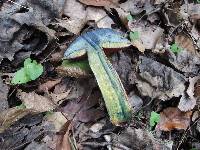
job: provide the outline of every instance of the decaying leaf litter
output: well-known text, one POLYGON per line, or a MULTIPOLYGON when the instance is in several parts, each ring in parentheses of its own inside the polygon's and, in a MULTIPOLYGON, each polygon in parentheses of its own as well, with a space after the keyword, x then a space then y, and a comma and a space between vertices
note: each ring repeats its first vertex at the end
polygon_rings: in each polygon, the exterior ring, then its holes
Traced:
MULTIPOLYGON (((199 50, 200 46, 200 5, 198 0, 168 1, 156 0, 152 1, 126 0, 121 1, 113 0, 60 0, 56 1, 50 0, 8 0, 0 2, 0 24, 1 34, 0 40, 1 82, 0 121, 1 125, 0 134, 1 138, 0 145, 1 149, 103 149, 200 149, 199 106, 199 90, 200 80, 199 76, 200 62, 199 50), (101 51, 106 53, 106 64, 110 62, 119 77, 125 91, 128 96, 127 100, 131 108, 131 119, 125 124, 117 126, 110 121, 105 102, 105 96, 101 94, 103 89, 99 87, 99 81, 91 64, 99 63, 91 56, 73 60, 63 60, 64 54, 74 40, 91 31, 95 32, 99 28, 109 28, 116 32, 122 33, 123 37, 131 42, 131 47, 121 48, 115 42, 115 49, 108 48, 101 51), (38 78, 23 84, 11 84, 14 73, 22 68, 27 57, 43 66, 43 72, 38 78), (153 119, 152 112, 156 112, 159 119, 154 116, 156 122, 154 126, 150 126, 150 119, 153 119)), ((105 41, 112 45, 113 36, 111 41, 105 41)), ((100 78, 106 74, 99 74, 100 78)))

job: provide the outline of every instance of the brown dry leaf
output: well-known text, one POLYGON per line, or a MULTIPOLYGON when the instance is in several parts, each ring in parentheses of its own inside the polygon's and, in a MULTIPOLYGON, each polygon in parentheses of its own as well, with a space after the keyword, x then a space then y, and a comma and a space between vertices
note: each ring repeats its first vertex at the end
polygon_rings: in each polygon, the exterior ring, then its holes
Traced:
POLYGON ((50 90, 54 87, 56 87, 54 86, 61 82, 61 78, 58 79, 54 80, 50 80, 40 85, 39 86, 37 90, 39 92, 45 92, 50 90))
POLYGON ((35 111, 39 112, 43 112, 52 110, 57 106, 50 100, 52 99, 36 94, 35 92, 31 92, 29 93, 23 92, 19 90, 17 92, 17 97, 23 102, 26 107, 26 108, 35 110, 35 111))
POLYGON ((53 93, 54 94, 58 96, 59 94, 62 95, 58 97, 64 97, 65 93, 66 94, 70 91, 69 95, 65 98, 68 99, 73 99, 80 98, 83 94, 85 90, 88 85, 88 81, 84 79, 82 80, 81 80, 78 82, 71 82, 66 80, 62 80, 60 84, 56 85, 54 90, 53 93))
POLYGON ((153 49, 155 48, 158 41, 162 36, 164 31, 163 29, 158 26, 154 25, 151 25, 144 21, 139 22, 138 24, 134 24, 134 22, 129 22, 129 27, 132 32, 138 32, 139 34, 139 41, 144 45, 142 46, 146 49, 153 49))
POLYGON ((71 149, 71 144, 69 140, 70 136, 69 135, 69 131, 71 127, 71 122, 69 121, 65 123, 62 128, 60 132, 62 133, 66 133, 63 135, 64 134, 58 135, 57 139, 56 150, 71 150, 72 148, 71 149))
POLYGON ((100 8, 96 8, 90 7, 85 8, 80 2, 72 0, 67 0, 65 5, 64 8, 64 15, 67 16, 66 19, 57 19, 58 23, 56 24, 62 27, 75 34, 79 34, 80 32, 88 21, 95 21, 95 22, 99 28, 111 28, 111 24, 113 24, 113 23, 112 19, 108 16, 104 10, 100 8))
POLYGON ((192 111, 183 112, 178 109, 179 108, 174 107, 170 107, 165 109, 160 113, 160 121, 158 125, 156 126, 161 130, 166 131, 170 131, 174 129, 182 129, 186 130, 187 128, 190 124, 190 116, 192 115, 192 111))
POLYGON ((175 43, 179 45, 181 48, 186 49, 189 51, 194 52, 195 52, 195 48, 193 44, 193 42, 187 35, 183 34, 180 34, 176 36, 175 39, 175 43))
POLYGON ((59 22, 58 24, 63 27, 67 29, 69 31, 75 34, 79 34, 79 33, 86 23, 87 21, 86 19, 87 13, 83 5, 80 3, 74 0, 66 0, 64 8, 64 15, 69 16, 67 17, 71 17, 64 20, 58 20, 59 22))
POLYGON ((86 19, 84 18, 81 19, 77 18, 71 18, 67 19, 63 19, 61 20, 62 19, 57 19, 58 23, 57 24, 71 32, 75 34, 79 34, 82 29, 86 23, 86 19))
POLYGON ((54 103, 58 104, 58 105, 62 103, 63 101, 61 100, 70 99, 69 92, 70 94, 70 90, 68 90, 68 91, 63 93, 57 94, 51 93, 50 95, 54 103))
POLYGON ((152 10, 153 6, 152 7, 149 0, 128 0, 124 2, 119 5, 119 7, 116 7, 114 8, 117 12, 122 22, 126 25, 127 25, 128 19, 127 21, 127 16, 131 14, 135 16, 136 16, 141 13, 141 12, 145 10, 147 13, 151 11, 149 10, 152 10))
POLYGON ((22 118, 26 115, 32 112, 33 114, 33 110, 27 109, 19 109, 16 107, 12 107, 14 108, 11 108, 0 113, 0 133, 1 133, 11 125, 15 122, 22 118))
POLYGON ((45 121, 50 122, 50 124, 53 124, 55 128, 55 132, 59 132, 67 121, 68 121, 63 115, 61 112, 53 112, 53 114, 47 115, 46 116, 45 121))
POLYGON ((79 0, 80 2, 86 4, 86 5, 97 6, 110 6, 118 4, 118 0, 79 0))
POLYGON ((170 99, 174 97, 178 97, 180 96, 184 93, 185 89, 185 84, 186 80, 184 76, 183 75, 164 65, 150 58, 148 58, 143 56, 139 56, 140 61, 139 61, 138 65, 139 73, 136 80, 135 79, 136 85, 138 89, 143 96, 148 96, 152 98, 157 98, 165 101, 170 99))
POLYGON ((91 7, 88 7, 87 10, 87 21, 95 21, 95 24, 96 22, 98 28, 111 28, 111 25, 114 24, 113 20, 109 17, 103 9, 91 7))
POLYGON ((170 139, 169 141, 162 140, 159 138, 155 138, 153 134, 150 132, 146 130, 139 128, 138 129, 134 128, 128 127, 118 134, 116 134, 112 133, 112 149, 116 150, 120 150, 124 149, 129 150, 171 150, 172 148, 173 143, 170 139))
POLYGON ((63 106, 63 111, 69 119, 73 119, 77 121, 86 122, 94 122, 99 119, 105 116, 104 112, 100 108, 94 107, 98 105, 98 101, 100 97, 101 96, 99 92, 96 92, 91 95, 91 89, 87 89, 89 90, 84 90, 86 91, 82 96, 81 98, 71 101, 64 107, 63 106))

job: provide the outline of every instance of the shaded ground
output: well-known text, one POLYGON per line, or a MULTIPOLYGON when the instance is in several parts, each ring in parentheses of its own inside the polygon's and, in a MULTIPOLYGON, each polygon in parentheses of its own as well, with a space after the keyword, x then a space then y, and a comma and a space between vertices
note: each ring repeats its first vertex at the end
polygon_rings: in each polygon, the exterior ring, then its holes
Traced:
POLYGON ((0 5, 0 68, 1 72, 0 85, 0 149, 4 150, 13 149, 39 149, 43 150, 54 149, 105 149, 126 150, 145 149, 150 150, 171 149, 196 150, 200 149, 200 118, 199 113, 200 81, 199 77, 200 67, 200 5, 198 0, 170 0, 166 1, 160 0, 125 0, 121 1, 113 0, 102 0, 98 1, 86 0, 14 0, 1 0, 0 5), (74 68, 62 69, 61 65, 64 52, 72 41, 80 35, 96 28, 110 28, 114 30, 123 32, 132 43, 130 47, 118 51, 108 56, 117 72, 127 93, 133 112, 131 121, 121 127, 112 125, 109 119, 101 92, 92 73, 88 70, 84 72, 74 68), (12 85, 11 80, 15 72, 21 68, 25 59, 29 57, 44 65, 44 72, 38 79, 21 85, 12 85), (150 115, 154 111, 160 114, 160 121, 154 126, 149 125, 150 115))

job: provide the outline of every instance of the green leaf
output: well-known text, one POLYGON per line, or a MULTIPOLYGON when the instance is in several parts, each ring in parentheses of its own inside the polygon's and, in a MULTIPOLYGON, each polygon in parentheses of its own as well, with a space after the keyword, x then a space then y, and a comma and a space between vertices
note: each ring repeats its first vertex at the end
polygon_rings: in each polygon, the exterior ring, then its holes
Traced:
POLYGON ((153 111, 151 112, 150 121, 150 126, 152 127, 156 125, 160 120, 160 114, 157 113, 153 111))
POLYGON ((130 32, 129 36, 132 42, 133 41, 139 40, 139 32, 137 31, 133 32, 130 32))
POLYGON ((29 80, 30 82, 30 80, 29 76, 27 76, 24 68, 22 68, 16 72, 11 82, 13 84, 20 84, 27 83, 29 80))
POLYGON ((34 60, 32 61, 29 57, 26 61, 25 59, 24 66, 25 70, 27 75, 29 76, 31 80, 34 80, 38 78, 43 72, 43 66, 40 64, 36 64, 38 63, 34 60))
POLYGON ((24 62, 24 68, 22 68, 16 72, 11 82, 13 84, 21 84, 29 82, 29 81, 37 79, 43 72, 43 66, 41 64, 37 64, 37 63, 34 59, 33 61, 29 58, 27 58, 24 62))
POLYGON ((170 50, 174 53, 179 53, 182 49, 182 48, 178 46, 179 45, 175 43, 171 45, 170 50))

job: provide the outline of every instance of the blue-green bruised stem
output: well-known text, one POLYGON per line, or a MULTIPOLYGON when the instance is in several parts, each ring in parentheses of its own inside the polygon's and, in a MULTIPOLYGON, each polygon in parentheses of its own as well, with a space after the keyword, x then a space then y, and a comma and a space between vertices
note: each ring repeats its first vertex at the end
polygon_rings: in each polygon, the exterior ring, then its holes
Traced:
POLYGON ((106 57, 103 51, 99 50, 98 51, 89 51, 87 52, 89 64, 95 76, 100 89, 102 94, 103 95, 107 110, 109 114, 111 122, 116 125, 119 125, 124 123, 130 120, 131 116, 131 108, 128 102, 127 96, 122 84, 119 78, 117 73, 109 61, 106 57))

